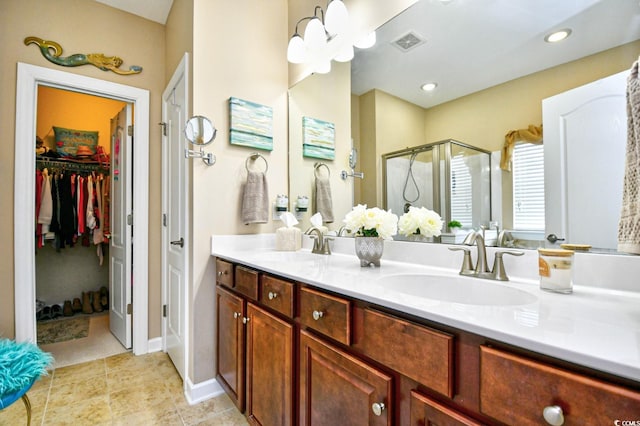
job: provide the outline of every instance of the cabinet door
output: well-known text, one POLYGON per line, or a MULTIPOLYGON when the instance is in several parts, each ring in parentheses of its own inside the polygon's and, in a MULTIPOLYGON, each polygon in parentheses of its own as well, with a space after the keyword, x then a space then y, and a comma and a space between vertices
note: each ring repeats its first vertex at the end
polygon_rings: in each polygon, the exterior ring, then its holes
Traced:
POLYGON ((431 425, 446 426, 479 426, 482 424, 438 402, 431 398, 412 390, 411 393, 411 417, 410 426, 427 426, 431 425))
POLYGON ((244 352, 245 330, 243 322, 245 315, 245 303, 243 299, 217 286, 216 290, 217 294, 217 357, 216 372, 218 380, 240 411, 244 411, 245 376, 244 371, 244 352))
POLYGON ((317 426, 392 425, 393 415, 390 405, 392 401, 392 377, 358 359, 322 341, 305 331, 301 331, 300 344, 300 424, 317 426))
POLYGON ((249 302, 247 309, 247 315, 249 319, 247 326, 247 352, 246 356, 247 374, 247 415, 254 423, 266 426, 285 426, 293 424, 293 325, 279 319, 249 302))

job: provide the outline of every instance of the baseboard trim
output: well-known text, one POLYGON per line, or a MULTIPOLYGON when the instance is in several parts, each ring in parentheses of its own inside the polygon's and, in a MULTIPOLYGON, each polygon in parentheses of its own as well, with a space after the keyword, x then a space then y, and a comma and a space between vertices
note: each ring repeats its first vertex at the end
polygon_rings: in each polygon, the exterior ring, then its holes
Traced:
POLYGON ((162 337, 159 337, 151 339, 148 342, 148 353, 158 352, 163 350, 162 345, 162 337))
POLYGON ((211 379, 194 385, 188 377, 185 381, 185 398, 190 405, 193 405, 215 397, 224 393, 223 389, 215 379, 211 379))

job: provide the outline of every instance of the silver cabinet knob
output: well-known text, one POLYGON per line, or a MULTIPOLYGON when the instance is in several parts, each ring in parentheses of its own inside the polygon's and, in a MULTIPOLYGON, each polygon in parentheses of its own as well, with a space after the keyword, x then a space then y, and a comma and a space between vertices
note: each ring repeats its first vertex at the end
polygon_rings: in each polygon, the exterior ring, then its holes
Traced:
POLYGON ((268 299, 271 300, 276 299, 278 295, 277 293, 273 292, 270 291, 268 294, 268 299))
POLYGON ((556 426, 562 426, 564 422, 564 417, 562 407, 555 405, 553 406, 548 406, 544 408, 543 412, 543 416, 545 420, 549 425, 556 426))
POLYGON ((321 311, 314 310, 312 314, 314 320, 318 321, 318 320, 324 316, 324 313, 321 311))
POLYGON ((377 416, 381 416, 383 411, 387 408, 386 407, 384 403, 373 403, 372 405, 372 409, 373 413, 377 416))
POLYGON ((247 324, 250 320, 250 318, 246 317, 242 318, 242 320, 243 324, 247 324))
POLYGON ((239 312, 235 312, 233 313, 234 319, 237 319, 241 317, 241 313, 239 312))
POLYGON ((217 277, 221 277, 222 275, 222 271, 218 271, 217 275, 219 276, 217 277))

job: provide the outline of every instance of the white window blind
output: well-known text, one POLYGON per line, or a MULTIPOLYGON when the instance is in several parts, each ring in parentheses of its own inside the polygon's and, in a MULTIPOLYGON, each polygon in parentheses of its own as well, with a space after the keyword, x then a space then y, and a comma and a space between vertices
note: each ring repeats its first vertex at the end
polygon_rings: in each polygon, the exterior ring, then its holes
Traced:
POLYGON ((539 230, 544 231, 545 223, 544 178, 544 160, 542 144, 519 143, 515 145, 512 160, 513 192, 513 201, 514 229, 519 230, 539 230))
POLYGON ((463 156, 452 157, 451 164, 451 219, 459 221, 463 227, 472 227, 473 202, 472 189, 472 177, 468 167, 463 156))

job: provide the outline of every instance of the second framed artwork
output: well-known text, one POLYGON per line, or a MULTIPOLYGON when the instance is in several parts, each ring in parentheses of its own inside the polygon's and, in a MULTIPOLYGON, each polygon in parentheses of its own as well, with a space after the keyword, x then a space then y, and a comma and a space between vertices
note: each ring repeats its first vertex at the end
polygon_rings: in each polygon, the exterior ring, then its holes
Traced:
POLYGON ((230 143, 234 145, 239 145, 269 151, 273 151, 273 110, 271 107, 233 97, 229 98, 230 114, 230 143))
POLYGON ((302 123, 303 129, 303 156, 306 157, 330 160, 334 160, 335 156, 335 124, 310 117, 303 117, 302 123))

